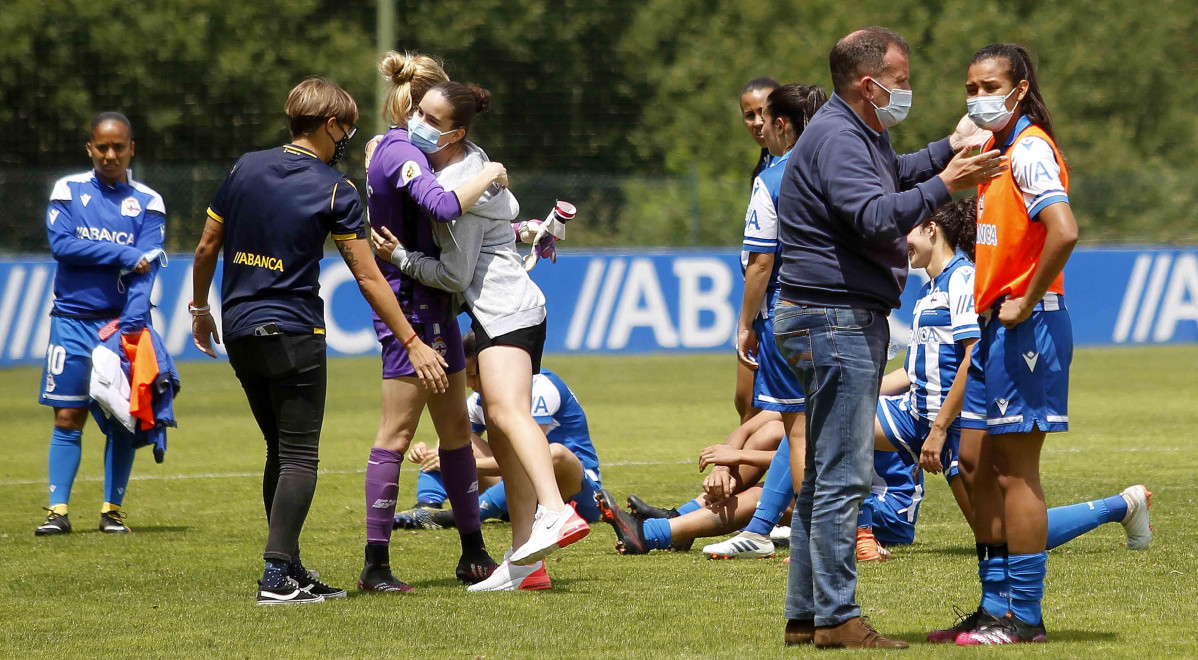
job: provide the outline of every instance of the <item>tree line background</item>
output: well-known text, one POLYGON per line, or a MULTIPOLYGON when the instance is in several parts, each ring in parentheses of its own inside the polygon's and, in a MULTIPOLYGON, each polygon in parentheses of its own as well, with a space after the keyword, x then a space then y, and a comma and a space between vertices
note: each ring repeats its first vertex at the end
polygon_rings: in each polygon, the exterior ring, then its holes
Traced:
MULTIPOLYGON (((1159 0, 1149 5, 1113 0, 1087 2, 899 0, 848 3, 837 0, 611 0, 398 0, 396 47, 440 57, 452 79, 480 83, 492 92, 492 111, 478 119, 472 138, 507 166, 525 217, 540 217, 557 197, 578 203, 581 221, 572 225, 569 245, 735 245, 740 237, 750 169, 758 151, 741 125, 737 94, 748 79, 764 75, 831 88, 826 55, 838 38, 859 27, 878 23, 900 31, 912 45, 913 110, 909 119, 890 133, 898 149, 913 150, 948 133, 964 110, 964 70, 975 49, 990 42, 1015 41, 1031 48, 1071 171, 1073 202, 1086 242, 1197 243, 1195 177, 1198 173, 1198 0, 1159 0)), ((5 0, 0 17, 0 186, 6 198, 0 224, 8 237, 0 251, 35 252, 47 249, 42 217, 55 178, 90 166, 83 148, 91 115, 114 108, 131 117, 137 142, 134 175, 163 194, 169 215, 169 248, 184 252, 194 247, 208 202, 231 164, 244 151, 273 147, 288 139, 282 108, 288 90, 307 75, 324 75, 342 84, 360 102, 362 137, 377 129, 375 1, 282 0, 230 3, 219 0, 5 0)), ((361 179, 361 136, 345 169, 361 179)))

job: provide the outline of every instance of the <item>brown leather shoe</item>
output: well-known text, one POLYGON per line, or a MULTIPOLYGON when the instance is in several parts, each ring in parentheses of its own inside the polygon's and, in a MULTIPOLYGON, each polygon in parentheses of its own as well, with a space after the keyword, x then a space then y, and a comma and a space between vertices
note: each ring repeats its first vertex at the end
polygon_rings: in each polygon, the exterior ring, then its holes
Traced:
POLYGON ((812 644, 815 636, 815 629, 814 620, 809 619, 807 620, 788 620, 786 624, 784 637, 786 646, 792 646, 812 644))
POLYGON ((908 648, 908 644, 902 641, 889 639, 883 636, 873 629, 869 622, 863 617, 855 617, 835 626, 822 626, 815 629, 813 643, 818 648, 884 648, 901 649, 908 648))

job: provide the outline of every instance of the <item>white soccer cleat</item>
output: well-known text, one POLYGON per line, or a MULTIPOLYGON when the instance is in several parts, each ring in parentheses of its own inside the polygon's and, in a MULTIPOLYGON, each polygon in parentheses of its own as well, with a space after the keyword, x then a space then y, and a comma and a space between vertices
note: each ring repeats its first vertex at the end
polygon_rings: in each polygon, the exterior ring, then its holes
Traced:
POLYGON ((741 533, 725 541, 705 546, 702 552, 712 559, 757 558, 770 558, 775 556, 775 547, 769 536, 746 531, 742 531, 741 533))
POLYGON ((1132 550, 1141 550, 1149 546, 1152 536, 1149 511, 1152 493, 1142 485, 1135 485, 1122 490, 1121 495, 1127 504, 1127 512, 1121 523, 1124 527, 1127 535, 1127 547, 1132 550))
POLYGON ((467 588, 467 592, 483 592, 525 590, 543 590, 551 588, 551 581, 545 570, 543 561, 538 561, 526 566, 515 565, 511 563, 512 550, 509 548, 505 554, 503 562, 499 565, 489 578, 467 588))
POLYGON ((513 553, 510 559, 511 563, 517 565, 528 565, 540 560, 557 550, 584 538, 590 531, 589 525, 577 513, 573 507, 568 506, 560 512, 552 512, 538 504, 529 540, 513 553))
POLYGON ((792 531, 790 526, 777 525, 770 532, 769 537, 777 547, 785 547, 789 546, 792 531))

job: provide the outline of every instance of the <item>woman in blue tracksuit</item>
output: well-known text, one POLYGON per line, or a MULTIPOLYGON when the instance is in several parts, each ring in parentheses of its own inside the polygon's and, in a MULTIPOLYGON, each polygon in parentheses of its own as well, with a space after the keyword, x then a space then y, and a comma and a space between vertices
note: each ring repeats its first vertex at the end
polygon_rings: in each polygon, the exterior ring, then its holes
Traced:
MULTIPOLYGON (((81 440, 88 409, 92 351, 100 342, 99 329, 119 317, 119 330, 131 340, 148 324, 150 297, 165 233, 165 208, 160 194, 132 179, 128 166, 136 149, 129 120, 118 112, 104 112, 93 118, 87 151, 94 165, 91 171, 62 178, 53 186, 46 224, 51 251, 57 263, 50 335, 39 403, 55 408, 55 419, 49 453, 49 502, 47 519, 34 531, 38 536, 69 533, 68 502, 81 457, 81 440)), ((134 458, 134 447, 109 436, 105 452, 105 502, 101 510, 100 532, 128 533, 121 508, 134 458)))

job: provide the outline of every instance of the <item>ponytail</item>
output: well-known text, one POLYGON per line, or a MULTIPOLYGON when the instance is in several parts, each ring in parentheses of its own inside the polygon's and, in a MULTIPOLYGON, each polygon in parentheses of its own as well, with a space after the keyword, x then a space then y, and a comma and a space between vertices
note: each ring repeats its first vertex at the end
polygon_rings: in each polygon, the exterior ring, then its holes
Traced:
POLYGON ((1006 43, 1002 44, 990 44, 977 51, 969 63, 973 64, 988 59, 999 59, 1007 61, 1007 71, 1012 83, 1016 85, 1024 79, 1029 83, 1028 91, 1021 103, 1022 112, 1035 124, 1045 131, 1049 136, 1055 140, 1054 130, 1051 116, 1038 84, 1035 70, 1030 53, 1025 47, 1015 44, 1006 43))
POLYGON ((821 87, 815 85, 787 84, 776 89, 770 94, 764 106, 763 113, 767 119, 782 117, 790 123, 794 130, 796 140, 816 112, 829 99, 821 87))
POLYGON ((391 84, 383 108, 383 118, 392 125, 403 126, 427 91, 439 83, 450 80, 438 61, 426 55, 407 52, 388 51, 382 55, 377 65, 378 73, 391 84))

